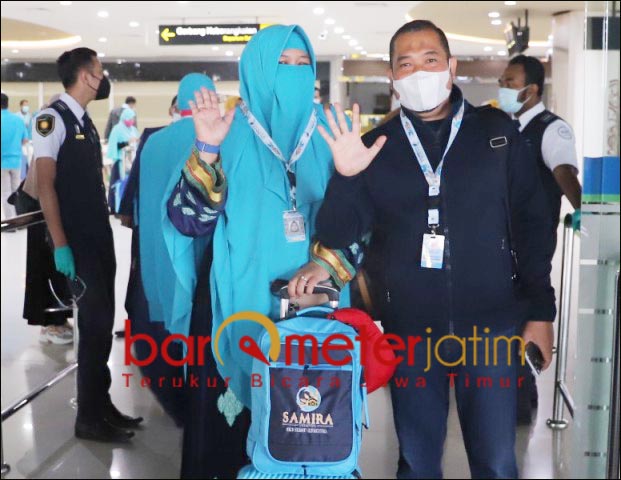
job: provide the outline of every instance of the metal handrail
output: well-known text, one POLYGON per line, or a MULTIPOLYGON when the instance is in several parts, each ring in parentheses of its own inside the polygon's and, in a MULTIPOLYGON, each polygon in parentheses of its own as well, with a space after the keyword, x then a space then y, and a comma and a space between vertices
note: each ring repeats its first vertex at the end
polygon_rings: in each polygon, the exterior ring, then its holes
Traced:
POLYGON ((554 430, 564 430, 568 425, 568 421, 563 418, 563 410, 565 405, 573 419, 574 413, 574 402, 566 385, 567 350, 568 346, 573 263, 574 255, 573 249, 574 245, 574 234, 571 214, 567 214, 564 219, 561 283, 561 289, 559 305, 559 314, 558 333, 556 351, 556 361, 555 382, 553 402, 553 416, 546 421, 547 426, 554 430))
POLYGON ((5 219, 1 221, 1 232, 16 231, 22 229, 45 222, 42 210, 38 210, 36 211, 27 213, 13 217, 9 219, 5 219))
POLYGON ((607 478, 619 478, 620 468, 619 456, 620 444, 620 400, 619 396, 620 380, 620 362, 619 327, 620 323, 619 308, 620 299, 619 294, 619 272, 617 270, 615 286, 615 320, 613 329, 613 354, 611 396, 608 441, 607 466, 607 478))
MULTIPOLYGON (((84 294, 87 287, 83 280, 77 275, 75 282, 80 286, 81 290, 79 294, 72 293, 72 298, 69 305, 60 299, 53 287, 52 283, 48 280, 49 287, 59 306, 46 309, 46 312, 55 312, 71 310, 75 325, 73 331, 73 341, 74 357, 75 361, 53 377, 24 396, 16 401, 11 406, 1 411, 0 434, 0 453, 1 469, 0 474, 3 476, 10 472, 10 465, 4 462, 2 423, 30 403, 41 394, 57 384, 77 368, 78 349, 79 337, 79 330, 77 322, 78 314, 78 308, 77 303, 84 294)), ((9 231, 14 231, 45 222, 42 211, 38 211, 11 218, 12 219, 2 221, 2 232, 9 231)))

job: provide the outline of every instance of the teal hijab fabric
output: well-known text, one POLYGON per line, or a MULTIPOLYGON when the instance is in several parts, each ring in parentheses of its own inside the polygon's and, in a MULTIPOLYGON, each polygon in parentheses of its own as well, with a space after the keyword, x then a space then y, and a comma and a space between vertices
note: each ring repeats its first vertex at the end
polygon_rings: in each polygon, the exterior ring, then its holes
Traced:
MULTIPOLYGON (((221 155, 228 184, 228 195, 224 213, 219 219, 214 235, 214 258, 211 275, 213 322, 213 339, 220 325, 230 315, 246 310, 256 311, 278 320, 278 302, 270 293, 270 283, 278 278, 289 279, 298 269, 309 261, 309 250, 316 216, 333 170, 333 160, 327 144, 315 130, 304 153, 295 164, 298 210, 304 215, 308 240, 289 244, 284 235, 283 212, 291 208, 288 182, 284 166, 251 130, 242 112, 238 108, 230 132, 221 147, 221 155)), ((318 117, 318 124, 328 126, 322 108, 313 104, 314 84, 316 73, 315 56, 310 42, 301 27, 276 25, 260 31, 246 46, 240 61, 240 94, 248 108, 275 141, 285 156, 295 147, 314 109, 318 117), (279 66, 280 54, 290 45, 306 51, 311 59, 310 66, 279 66)), ((250 407, 250 381, 252 358, 239 349, 239 340, 246 334, 257 340, 264 328, 250 321, 239 321, 227 326, 220 339, 218 347, 224 364, 217 363, 222 377, 230 378, 229 385, 241 402, 250 407)), ((348 299, 345 291, 343 301, 347 305, 348 299)))
MULTIPOLYGON (((195 139, 194 123, 191 117, 185 117, 150 136, 142 151, 140 172, 139 197, 140 251, 142 258, 148 261, 141 261, 141 272, 151 320, 163 322, 169 332, 188 335, 197 275, 198 264, 202 258, 209 239, 201 238, 193 239, 179 234, 169 220, 166 205, 171 192, 179 178, 184 164, 190 156, 195 139)), ((188 102, 201 87, 215 91, 215 86, 209 77, 196 73, 184 76, 179 85, 178 100, 180 110, 190 109, 188 102)))
POLYGON ((121 159, 122 153, 118 147, 118 143, 127 142, 132 138, 137 138, 140 136, 138 131, 135 126, 127 127, 124 122, 135 118, 136 116, 135 112, 130 108, 125 108, 122 112, 118 123, 112 128, 108 141, 107 158, 109 158, 116 162, 121 159))

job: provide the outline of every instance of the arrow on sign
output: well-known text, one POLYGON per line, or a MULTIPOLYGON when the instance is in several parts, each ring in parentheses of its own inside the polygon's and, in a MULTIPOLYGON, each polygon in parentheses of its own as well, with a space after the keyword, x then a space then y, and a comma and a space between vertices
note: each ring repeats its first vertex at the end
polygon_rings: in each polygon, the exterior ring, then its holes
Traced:
POLYGON ((172 38, 176 37, 176 33, 170 31, 168 27, 162 31, 160 35, 163 40, 167 42, 172 38))

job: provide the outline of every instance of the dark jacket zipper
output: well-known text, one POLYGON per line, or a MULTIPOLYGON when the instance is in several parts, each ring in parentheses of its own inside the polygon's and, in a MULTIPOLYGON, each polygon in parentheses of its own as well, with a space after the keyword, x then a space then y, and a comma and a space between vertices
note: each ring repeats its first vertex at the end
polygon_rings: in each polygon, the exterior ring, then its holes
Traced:
MULTIPOLYGON (((445 242, 444 261, 445 262, 444 267, 446 272, 446 276, 448 297, 448 317, 449 335, 454 335, 453 306, 453 293, 452 270, 451 260, 450 237, 448 214, 448 208, 446 199, 446 195, 442 194, 441 200, 442 202, 442 209, 441 214, 444 227, 445 242)), ((442 191, 446 192, 448 188, 446 177, 446 169, 444 169, 442 181, 442 191)))

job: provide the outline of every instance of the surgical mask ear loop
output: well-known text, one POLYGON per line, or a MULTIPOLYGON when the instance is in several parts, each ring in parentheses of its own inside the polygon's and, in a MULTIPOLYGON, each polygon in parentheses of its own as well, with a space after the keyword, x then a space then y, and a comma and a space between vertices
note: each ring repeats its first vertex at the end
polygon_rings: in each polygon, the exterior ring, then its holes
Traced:
MULTIPOLYGON (((528 85, 527 85, 518 91, 518 95, 516 100, 519 101, 519 97, 521 93, 522 92, 527 89, 530 85, 529 83, 528 85)), ((522 106, 522 107, 529 101, 532 96, 533 95, 529 95, 525 100, 521 102, 522 106)))

